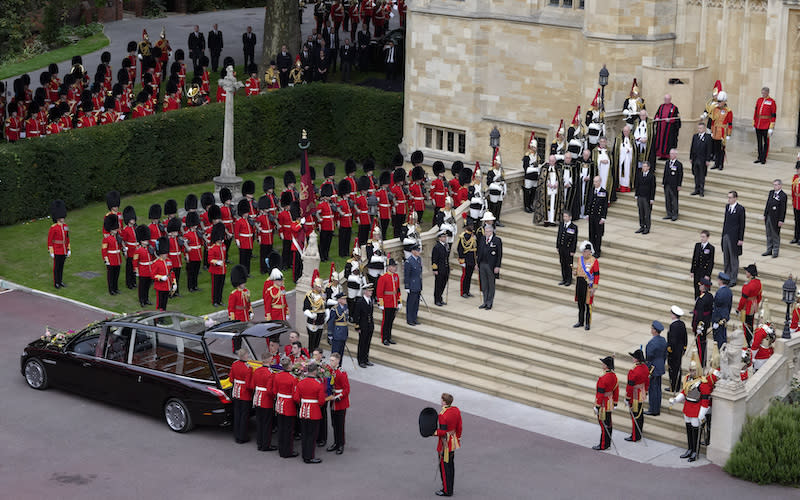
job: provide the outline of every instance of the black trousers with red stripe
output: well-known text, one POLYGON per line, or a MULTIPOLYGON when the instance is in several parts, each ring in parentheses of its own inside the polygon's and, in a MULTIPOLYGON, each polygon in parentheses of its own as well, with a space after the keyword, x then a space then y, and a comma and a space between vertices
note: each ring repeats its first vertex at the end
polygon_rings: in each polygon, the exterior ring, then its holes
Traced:
POLYGON ((67 257, 66 255, 54 255, 53 262, 53 275, 54 285, 60 285, 63 281, 63 274, 64 264, 67 257))
POLYGON ((612 422, 612 414, 610 410, 605 412, 605 419, 601 420, 598 415, 598 421, 600 424, 601 429, 600 448, 605 450, 611 446, 611 437, 613 429, 612 422))
POLYGON ((284 458, 290 458, 294 453, 294 435, 295 417, 280 414, 276 414, 279 452, 279 455, 284 458))
POLYGON ((391 341, 392 329, 393 323, 396 315, 397 309, 395 308, 384 308, 382 321, 381 326, 381 338, 382 342, 391 341))
POLYGON ((334 439, 334 445, 340 448, 345 446, 345 424, 346 410, 335 410, 331 409, 331 416, 334 439))
POLYGON ((448 462, 445 462, 443 453, 440 453, 439 468, 440 475, 442 482, 442 491, 448 496, 452 496, 454 483, 454 452, 449 452, 448 462))
POLYGON ((107 281, 108 293, 112 294, 118 291, 118 282, 120 271, 120 265, 114 266, 107 265, 107 281))
POLYGON ((166 311, 169 295, 169 291, 156 291, 156 297, 157 301, 156 304, 158 310, 166 311))
POLYGON ((636 411, 630 406, 630 413, 632 421, 632 427, 631 436, 634 441, 639 441, 642 437, 642 433, 644 421, 644 407, 643 403, 639 403, 638 407, 638 411, 636 411))

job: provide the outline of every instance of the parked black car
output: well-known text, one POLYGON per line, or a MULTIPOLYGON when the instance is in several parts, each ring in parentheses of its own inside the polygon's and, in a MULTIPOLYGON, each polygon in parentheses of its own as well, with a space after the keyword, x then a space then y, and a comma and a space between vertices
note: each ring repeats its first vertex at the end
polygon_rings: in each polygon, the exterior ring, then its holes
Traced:
POLYGON ((235 357, 217 352, 211 353, 204 338, 205 328, 203 319, 174 312, 144 312, 97 322, 78 332, 56 333, 44 336, 25 347, 21 360, 21 371, 29 386, 39 390, 54 386, 157 416, 163 415, 169 427, 175 432, 187 432, 195 425, 221 426, 230 423, 232 407, 229 390, 225 390, 221 381, 226 379, 235 357))

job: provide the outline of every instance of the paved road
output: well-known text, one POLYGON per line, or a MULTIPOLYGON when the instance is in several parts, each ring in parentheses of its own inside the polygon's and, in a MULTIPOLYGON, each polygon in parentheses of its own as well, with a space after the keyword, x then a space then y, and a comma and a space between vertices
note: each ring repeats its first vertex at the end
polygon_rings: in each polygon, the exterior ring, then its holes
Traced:
MULTIPOLYGON (((200 428, 184 436, 171 432, 162 421, 57 390, 35 391, 28 388, 19 372, 18 359, 24 344, 41 334, 46 324, 60 328, 79 327, 100 317, 97 313, 56 300, 15 291, 0 294, 0 313, 3 317, 0 392, 4 412, 0 413, 0 480, 5 496, 16 499, 63 498, 223 498, 233 494, 253 496, 269 492, 280 497, 314 495, 353 499, 380 497, 387 499, 432 498, 436 489, 434 441, 420 438, 416 426, 418 411, 429 403, 372 385, 353 381, 352 408, 348 413, 348 446, 341 457, 322 452, 323 464, 307 466, 298 459, 283 460, 273 453, 257 453, 254 443, 235 445, 228 429, 200 428)), ((666 469, 594 452, 582 447, 472 415, 464 411, 464 447, 457 454, 456 494, 461 498, 556 499, 591 498, 598 494, 627 499, 651 490, 648 498, 686 498, 700 491, 713 492, 714 498, 797 498, 797 490, 759 486, 730 478, 715 465, 686 469, 666 469)))

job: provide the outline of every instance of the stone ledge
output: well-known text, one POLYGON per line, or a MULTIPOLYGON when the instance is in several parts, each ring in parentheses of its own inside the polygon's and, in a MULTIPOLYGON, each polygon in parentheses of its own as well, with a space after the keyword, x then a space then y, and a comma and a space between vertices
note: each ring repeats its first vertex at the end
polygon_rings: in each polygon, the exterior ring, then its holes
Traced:
POLYGON ((534 24, 552 26, 571 29, 583 29, 583 11, 576 15, 563 15, 557 16, 553 13, 545 12, 541 12, 531 15, 512 15, 500 13, 481 11, 467 12, 463 10, 438 7, 421 7, 415 8, 409 7, 408 11, 417 14, 423 14, 444 16, 478 20, 501 20, 529 24, 534 24))

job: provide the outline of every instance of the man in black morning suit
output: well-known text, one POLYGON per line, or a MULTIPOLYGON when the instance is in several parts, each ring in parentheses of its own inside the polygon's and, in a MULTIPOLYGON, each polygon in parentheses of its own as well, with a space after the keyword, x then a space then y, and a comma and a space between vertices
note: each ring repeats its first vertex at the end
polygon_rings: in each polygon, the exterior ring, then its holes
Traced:
POLYGON ((558 231, 556 245, 558 251, 561 269, 562 280, 557 284, 562 285, 570 286, 572 282, 572 264, 577 244, 578 232, 578 228, 571 220, 571 212, 564 209, 562 222, 558 227, 558 231))
POLYGON ((708 163, 711 158, 711 139, 710 135, 706 134, 706 127, 704 123, 698 123, 698 133, 693 135, 690 153, 690 160, 692 163, 692 170, 695 180, 695 190, 690 194, 704 196, 704 185, 708 167, 708 163))
POLYGON ((694 283, 694 296, 696 300, 699 295, 699 287, 698 283, 700 279, 705 278, 710 279, 714 265, 715 253, 715 247, 709 242, 710 232, 703 229, 700 233, 700 241, 696 243, 694 248, 690 270, 690 274, 694 283))
POLYGON ((655 175, 650 172, 650 167, 649 162, 644 161, 642 165, 641 169, 637 171, 635 186, 634 190, 638 208, 640 228, 635 233, 647 234, 650 232, 652 207, 656 189, 655 175))
POLYGON ((722 234, 722 248, 724 263, 724 271, 730 278, 730 288, 736 285, 739 267, 739 256, 742 255, 744 234, 745 230, 745 209, 742 205, 738 203, 738 193, 735 191, 730 191, 727 197, 729 202, 726 206, 722 234))
POLYGON ((369 360, 369 353, 371 341, 374 330, 373 316, 374 304, 372 285, 371 283, 364 286, 361 291, 362 295, 355 298, 354 303, 353 311, 351 312, 354 324, 359 336, 357 358, 359 366, 363 368, 374 365, 369 360))
POLYGON ((484 225, 484 235, 478 237, 477 254, 477 259, 481 289, 483 293, 483 303, 478 308, 489 310, 492 309, 495 292, 495 280, 499 275, 502 258, 502 242, 500 238, 494 235, 493 218, 490 211, 483 217, 483 221, 491 221, 484 225))
POLYGON ((595 257, 599 258, 601 254, 601 246, 608 206, 608 196, 606 190, 601 185, 602 180, 600 176, 595 176, 593 181, 594 185, 588 196, 588 201, 586 207, 586 213, 588 217, 589 225, 589 241, 591 242, 595 252, 595 257))
POLYGON ((677 160, 677 149, 672 148, 669 153, 670 158, 666 161, 662 181, 665 197, 665 206, 666 214, 663 219, 670 219, 675 222, 678 218, 679 207, 678 198, 678 194, 681 188, 683 177, 683 167, 681 162, 677 160))
POLYGON ((777 258, 779 253, 780 241, 780 229, 784 223, 787 205, 787 197, 786 193, 782 191, 782 181, 776 178, 773 182, 773 188, 768 195, 764 212, 764 216, 767 242, 766 250, 761 256, 767 256, 772 255, 773 258, 777 258))

